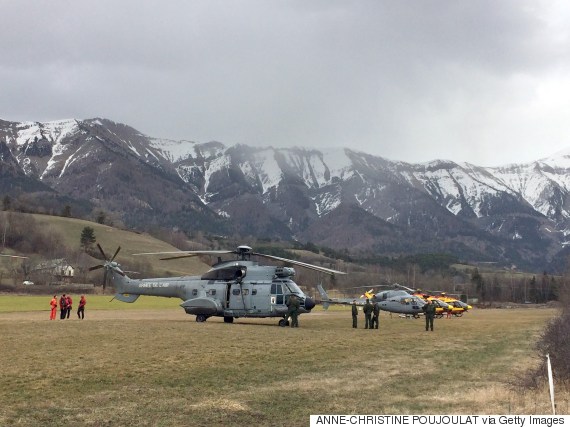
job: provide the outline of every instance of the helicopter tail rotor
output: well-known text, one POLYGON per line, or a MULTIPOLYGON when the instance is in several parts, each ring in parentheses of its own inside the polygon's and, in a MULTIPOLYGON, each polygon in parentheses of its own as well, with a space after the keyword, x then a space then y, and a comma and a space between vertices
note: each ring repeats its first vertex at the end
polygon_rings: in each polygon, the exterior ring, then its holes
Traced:
POLYGON ((102 286, 104 290, 107 286, 108 276, 108 271, 112 269, 113 271, 117 272, 120 276, 125 276, 125 273, 121 270, 120 265, 116 262, 114 260, 120 251, 121 247, 119 246, 112 257, 108 259, 104 251, 98 242, 97 246, 104 259, 104 263, 89 268, 88 271, 93 271, 99 269, 104 268, 104 273, 102 286))

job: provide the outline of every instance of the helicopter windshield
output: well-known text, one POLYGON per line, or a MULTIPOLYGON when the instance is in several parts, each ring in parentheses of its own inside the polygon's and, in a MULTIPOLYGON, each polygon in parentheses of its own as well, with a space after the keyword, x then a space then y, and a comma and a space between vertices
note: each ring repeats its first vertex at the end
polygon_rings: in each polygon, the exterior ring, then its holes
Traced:
POLYGON ((414 298, 413 302, 417 305, 423 306, 424 304, 425 306, 425 301, 422 299, 418 297, 414 297, 414 298))
POLYGON ((301 296, 305 294, 301 291, 301 290, 296 283, 290 280, 287 280, 282 282, 284 286, 288 289, 291 294, 295 294, 301 296))

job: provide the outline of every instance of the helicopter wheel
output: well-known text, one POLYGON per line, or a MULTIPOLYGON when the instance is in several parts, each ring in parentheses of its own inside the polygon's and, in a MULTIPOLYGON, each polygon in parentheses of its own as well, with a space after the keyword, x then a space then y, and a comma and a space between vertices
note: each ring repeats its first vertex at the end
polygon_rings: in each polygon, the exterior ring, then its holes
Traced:
POLYGON ((198 314, 200 315, 196 315, 196 322, 205 322, 207 320, 207 316, 202 314, 198 314))
POLYGON ((285 319, 281 319, 280 321, 279 319, 278 325, 282 327, 285 327, 290 325, 289 321, 288 321, 285 319))
POLYGON ((227 323, 233 323, 234 319, 232 316, 224 316, 224 322, 227 323))

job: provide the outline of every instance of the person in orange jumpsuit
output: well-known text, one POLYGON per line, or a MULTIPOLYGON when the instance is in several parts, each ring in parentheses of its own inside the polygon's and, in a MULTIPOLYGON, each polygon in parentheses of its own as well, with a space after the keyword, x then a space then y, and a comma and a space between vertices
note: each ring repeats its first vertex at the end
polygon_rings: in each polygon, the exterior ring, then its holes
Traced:
POLYGON ((58 304, 57 297, 55 294, 50 302, 51 309, 50 316, 50 320, 55 320, 56 316, 57 306, 58 304))

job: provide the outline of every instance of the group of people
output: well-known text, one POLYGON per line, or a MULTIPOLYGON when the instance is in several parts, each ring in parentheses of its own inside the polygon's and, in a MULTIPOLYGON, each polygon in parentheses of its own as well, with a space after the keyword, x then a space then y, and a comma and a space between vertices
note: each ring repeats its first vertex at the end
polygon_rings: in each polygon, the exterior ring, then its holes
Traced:
MULTIPOLYGON (((365 329, 379 329, 379 316, 380 310, 379 305, 375 298, 373 298, 373 303, 370 302, 370 299, 366 299, 365 305, 363 307, 363 311, 365 315, 365 329)), ((352 309, 352 327, 357 329, 358 315, 358 309, 356 304, 356 300, 353 300, 352 309)))
MULTIPOLYGON (((63 294, 59 299, 60 317, 61 320, 69 318, 72 310, 73 301, 70 295, 63 294)), ((77 312, 78 319, 84 319, 84 314, 86 302, 86 299, 84 295, 81 295, 77 312)), ((58 304, 57 294, 56 296, 55 294, 50 302, 51 311, 50 312, 50 320, 55 320, 58 304)))
MULTIPOLYGON (((379 311, 380 313, 379 305, 375 298, 373 298, 373 303, 370 302, 370 299, 367 299, 363 307, 363 311, 365 315, 365 329, 378 329, 379 325, 379 311)), ((436 310, 436 306, 434 302, 429 299, 422 308, 425 315, 425 331, 429 330, 433 331, 433 326, 436 310)), ((353 300, 352 307, 352 327, 357 329, 358 317, 358 308, 355 300, 353 300)))

